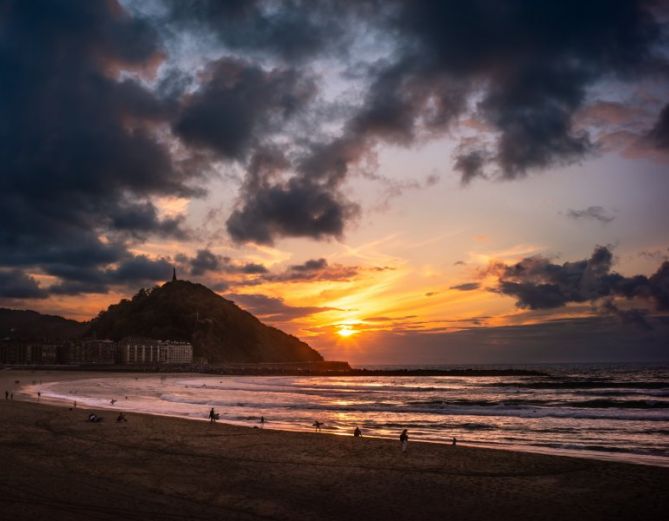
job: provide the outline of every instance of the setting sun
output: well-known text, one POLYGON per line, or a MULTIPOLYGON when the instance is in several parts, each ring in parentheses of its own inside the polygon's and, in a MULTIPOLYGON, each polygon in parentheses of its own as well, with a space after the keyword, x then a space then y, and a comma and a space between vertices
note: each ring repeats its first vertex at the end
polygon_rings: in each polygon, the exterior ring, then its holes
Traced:
POLYGON ((345 338, 351 337, 353 335, 357 333, 357 331, 348 327, 341 327, 337 332, 338 335, 345 338))

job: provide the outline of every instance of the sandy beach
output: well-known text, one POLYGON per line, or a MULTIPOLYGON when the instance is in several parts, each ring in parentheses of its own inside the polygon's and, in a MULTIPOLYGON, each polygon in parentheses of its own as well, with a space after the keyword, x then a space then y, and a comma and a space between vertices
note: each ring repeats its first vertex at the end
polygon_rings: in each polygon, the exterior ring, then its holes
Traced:
MULTIPOLYGON (((407 454, 400 453, 398 441, 363 438, 359 439, 313 433, 294 433, 129 413, 127 423, 116 424, 114 411, 99 411, 105 420, 98 424, 86 423, 87 411, 21 401, 0 400, 0 504, 0 518, 13 520, 144 519, 274 519, 290 520, 333 519, 546 519, 626 519, 661 520, 669 517, 669 469, 663 468, 477 448, 411 442, 407 454)), ((3 385, 16 375, 5 373, 3 385)))

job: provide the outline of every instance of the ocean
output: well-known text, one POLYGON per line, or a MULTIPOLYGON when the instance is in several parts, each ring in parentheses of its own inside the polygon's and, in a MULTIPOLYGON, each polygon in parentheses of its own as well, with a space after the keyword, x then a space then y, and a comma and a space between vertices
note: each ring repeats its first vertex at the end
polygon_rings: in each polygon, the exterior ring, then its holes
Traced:
POLYGON ((109 375, 31 386, 26 393, 41 391, 42 397, 71 404, 75 399, 80 406, 185 417, 206 420, 210 408, 214 407, 221 421, 242 425, 259 426, 260 416, 266 418, 265 428, 288 430, 312 430, 314 421, 323 422, 323 432, 350 436, 357 425, 365 436, 397 438, 402 429, 408 429, 411 440, 451 443, 454 436, 459 444, 581 456, 669 466, 669 367, 634 365, 533 365, 514 368, 541 370, 551 376, 495 377, 284 377, 184 375, 109 375))

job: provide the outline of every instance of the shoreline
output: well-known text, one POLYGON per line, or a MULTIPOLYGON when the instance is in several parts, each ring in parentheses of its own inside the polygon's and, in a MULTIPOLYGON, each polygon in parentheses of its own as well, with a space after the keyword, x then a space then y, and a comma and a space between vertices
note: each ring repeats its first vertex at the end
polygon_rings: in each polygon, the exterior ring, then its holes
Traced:
POLYGON ((607 520, 628 519, 664 520, 669 510, 669 468, 656 467, 465 446, 452 446, 411 440, 406 454, 401 453, 397 440, 327 436, 311 432, 290 432, 127 412, 128 423, 116 424, 113 413, 101 412, 105 420, 97 425, 85 421, 88 408, 72 410, 48 404, 2 400, 0 404, 0 456, 4 463, 0 478, 0 504, 8 519, 89 519, 92 511, 119 518, 174 519, 175 512, 185 519, 340 519, 353 516, 371 520, 392 518, 398 520, 450 518, 466 520, 498 518, 607 520))
MULTIPOLYGON (((669 458, 631 452, 611 452, 517 444, 491 443, 458 439, 458 446, 523 453, 575 458, 587 460, 604 461, 664 468, 669 468, 669 458)), ((71 408, 73 399, 44 396, 38 402, 35 397, 40 386, 55 382, 73 381, 124 376, 138 378, 137 373, 77 372, 67 373, 58 371, 53 374, 45 373, 49 377, 36 384, 34 378, 40 373, 30 372, 14 372, 0 371, 0 391, 13 383, 18 378, 21 382, 16 392, 18 397, 23 396, 28 403, 39 403, 56 407, 71 408), (25 381, 29 377, 33 382, 25 381)), ((84 399, 80 404, 79 409, 109 411, 115 413, 122 412, 169 418, 175 418, 198 421, 208 421, 204 409, 202 417, 165 413, 154 411, 125 409, 121 405, 97 404, 86 404, 84 399)), ((311 425, 300 428, 294 428, 290 425, 278 425, 274 428, 270 419, 267 428, 279 432, 298 433, 311 432, 311 425)), ((152 376, 167 377, 203 376, 199 373, 156 373, 152 376)), ((239 427, 252 428, 253 424, 248 421, 222 421, 218 423, 239 427)), ((441 440, 433 439, 423 439, 419 442, 447 446, 451 445, 450 439, 441 440)), ((326 429, 322 433, 340 437, 349 437, 349 432, 326 429)), ((365 433, 365 438, 385 440, 395 439, 391 436, 365 433)))
MULTIPOLYGON (((269 364, 234 364, 206 367, 169 365, 161 366, 105 365, 45 365, 23 366, 0 366, 0 371, 55 371, 70 372, 155 374, 159 375, 170 374, 192 374, 230 376, 306 376, 333 377, 431 377, 435 376, 454 377, 495 377, 499 376, 536 377, 550 377, 550 374, 540 371, 524 369, 493 369, 471 368, 435 369, 370 369, 362 368, 332 369, 313 368, 308 364, 279 363, 269 364)), ((345 362, 323 362, 327 364, 349 364, 345 362)))

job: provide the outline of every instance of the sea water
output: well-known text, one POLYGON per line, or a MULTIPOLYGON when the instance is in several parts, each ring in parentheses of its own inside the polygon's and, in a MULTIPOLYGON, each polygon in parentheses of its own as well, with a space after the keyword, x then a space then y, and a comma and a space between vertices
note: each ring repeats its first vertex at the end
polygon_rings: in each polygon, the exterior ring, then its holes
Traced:
POLYGON ((109 376, 50 383, 39 386, 43 397, 71 403, 75 400, 82 406, 193 418, 206 420, 212 406, 220 416, 220 421, 241 425, 260 426, 260 416, 265 418, 265 428, 289 430, 312 430, 314 421, 323 422, 323 432, 350 435, 358 425, 366 436, 397 438, 402 429, 408 429, 412 440, 451 443, 454 436, 458 443, 540 452, 567 454, 669 466, 669 367, 647 366, 545 366, 532 368, 547 372, 550 376, 454 377, 331 377, 163 375, 109 376))

